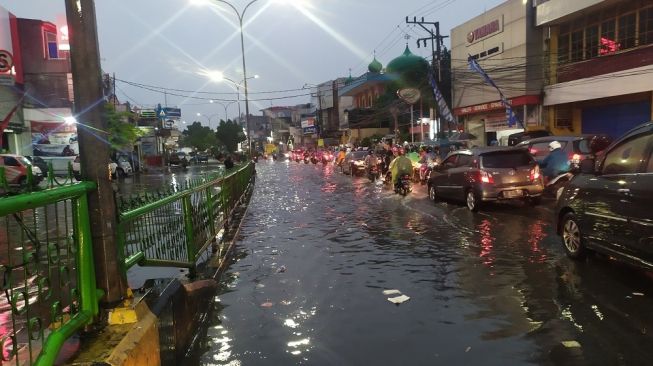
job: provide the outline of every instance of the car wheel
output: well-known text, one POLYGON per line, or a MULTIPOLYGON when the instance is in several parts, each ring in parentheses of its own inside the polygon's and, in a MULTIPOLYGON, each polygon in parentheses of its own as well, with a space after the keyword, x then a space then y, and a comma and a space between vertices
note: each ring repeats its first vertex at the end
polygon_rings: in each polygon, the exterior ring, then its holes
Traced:
POLYGON ((574 213, 570 212, 565 215, 562 220, 562 238, 565 251, 570 258, 577 259, 584 257, 586 250, 583 241, 583 237, 575 215, 574 213))
POLYGON ((477 212, 479 208, 479 201, 476 194, 471 189, 467 191, 466 196, 466 204, 468 209, 472 212, 477 212))
POLYGON ((429 197, 432 201, 437 202, 438 200, 437 192, 435 187, 434 185, 430 185, 429 188, 428 193, 429 191, 429 197))

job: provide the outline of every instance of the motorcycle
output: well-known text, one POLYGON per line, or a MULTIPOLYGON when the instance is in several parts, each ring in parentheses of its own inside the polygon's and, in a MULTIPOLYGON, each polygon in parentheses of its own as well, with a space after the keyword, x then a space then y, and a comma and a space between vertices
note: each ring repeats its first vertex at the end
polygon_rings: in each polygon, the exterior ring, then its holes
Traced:
POLYGON ((373 182, 380 178, 380 174, 378 165, 372 165, 368 170, 368 176, 369 180, 373 182))
POLYGON ((305 164, 309 164, 310 160, 310 158, 307 154, 306 156, 304 156, 303 160, 305 164))
POLYGON ((319 162, 318 158, 314 155, 313 154, 310 158, 310 160, 313 164, 317 164, 319 162))
POLYGON ((422 163, 419 170, 420 184, 424 185, 428 179, 430 175, 432 170, 439 164, 437 161, 433 161, 429 160, 428 163, 422 163))
POLYGON ((411 177, 409 174, 405 174, 400 177, 398 182, 396 186, 395 187, 395 193, 398 193, 404 196, 405 196, 412 191, 412 188, 411 177))
POLYGON ((545 184, 544 190, 545 194, 551 195, 558 198, 562 191, 569 182, 574 176, 574 170, 562 173, 555 177, 548 180, 545 184))
POLYGON ((332 155, 328 153, 324 153, 322 156, 322 163, 325 165, 332 161, 333 157, 332 155))

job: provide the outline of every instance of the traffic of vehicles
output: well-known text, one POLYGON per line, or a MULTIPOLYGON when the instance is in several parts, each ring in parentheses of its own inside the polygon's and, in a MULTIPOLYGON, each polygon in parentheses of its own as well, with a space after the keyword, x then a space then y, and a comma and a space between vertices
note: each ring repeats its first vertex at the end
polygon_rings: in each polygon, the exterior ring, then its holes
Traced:
MULTIPOLYGON (((590 251, 600 252, 629 263, 653 270, 653 217, 649 209, 653 204, 653 121, 637 127, 615 141, 603 135, 561 136, 544 136, 529 138, 528 134, 520 136, 522 142, 513 142, 513 146, 498 146, 451 149, 441 161, 435 152, 427 155, 428 149, 423 149, 419 162, 415 162, 412 176, 403 173, 394 188, 395 192, 405 196, 411 192, 413 183, 424 182, 430 199, 434 201, 445 200, 464 203, 470 211, 475 212, 492 202, 521 201, 528 206, 540 205, 544 196, 556 201, 554 220, 564 248, 568 256, 575 259, 583 258, 590 251), (554 156, 562 157, 562 166, 553 169, 554 156), (551 182, 558 183, 553 190, 547 190, 551 182)), ((384 153, 373 152, 381 157, 380 162, 373 167, 368 167, 366 158, 371 152, 362 150, 349 152, 333 161, 343 173, 353 176, 366 176, 373 182, 389 170, 384 153)), ((289 153, 290 159, 300 162, 307 156, 318 152, 308 152, 298 149, 289 153)), ((388 172, 385 181, 391 179, 388 172)), ((394 151, 395 157, 400 147, 394 151)))

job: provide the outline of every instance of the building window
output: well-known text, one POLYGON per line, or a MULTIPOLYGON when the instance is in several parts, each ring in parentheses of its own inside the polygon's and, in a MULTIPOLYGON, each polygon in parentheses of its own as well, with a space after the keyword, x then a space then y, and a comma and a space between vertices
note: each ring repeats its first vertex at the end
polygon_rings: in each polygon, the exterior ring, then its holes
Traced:
POLYGON ((599 29, 598 25, 594 25, 589 27, 585 31, 585 36, 586 58, 592 58, 599 56, 599 29))
POLYGON ((555 106, 554 113, 554 128, 566 128, 571 129, 573 125, 572 124, 572 111, 571 104, 564 104, 555 106))
POLYGON ((44 30, 44 37, 45 55, 46 59, 57 59, 59 58, 57 41, 57 37, 56 33, 49 32, 44 30))
POLYGON ((571 37, 571 62, 575 62, 583 60, 583 30, 572 32, 571 37))
POLYGON ((615 28, 616 19, 613 19, 606 21, 601 24, 601 31, 600 46, 599 55, 605 55, 613 53, 619 50, 619 45, 616 40, 616 26, 615 28))
POLYGON ((636 43, 636 13, 632 13, 619 17, 619 24, 618 41, 621 49, 626 49, 635 47, 636 43))
POLYGON ((639 26, 639 44, 644 45, 653 43, 653 7, 649 7, 651 8, 644 9, 640 11, 639 26))
POLYGON ((559 36, 558 43, 558 62, 561 63, 565 63, 569 61, 569 34, 564 34, 559 36))

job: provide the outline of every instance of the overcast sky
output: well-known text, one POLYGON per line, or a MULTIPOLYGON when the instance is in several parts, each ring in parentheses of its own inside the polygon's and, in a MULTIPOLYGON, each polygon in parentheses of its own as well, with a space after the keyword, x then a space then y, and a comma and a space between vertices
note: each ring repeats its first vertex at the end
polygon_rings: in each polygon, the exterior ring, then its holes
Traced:
MULTIPOLYGON (((259 110, 273 105, 291 105, 310 102, 310 89, 301 89, 306 84, 316 84, 348 75, 351 68, 354 78, 365 72, 375 49, 378 60, 384 65, 402 53, 406 44, 405 35, 411 36, 408 43, 413 53, 428 57, 429 49, 415 47, 415 39, 427 36, 421 28, 405 24, 405 16, 424 16, 426 21, 439 21, 442 33, 448 35, 450 29, 503 2, 499 0, 301 0, 298 5, 279 4, 271 0, 258 0, 244 13, 247 78, 257 74, 260 78, 249 80, 250 113, 260 114, 259 110)), ((228 100, 223 105, 237 99, 235 87, 228 82, 214 83, 201 74, 201 70, 220 70, 227 77, 239 82, 243 79, 241 53, 237 19, 234 11, 225 5, 203 6, 192 5, 189 0, 96 0, 100 48, 104 72, 115 73, 117 79, 149 86, 138 87, 119 81, 117 93, 120 100, 146 106, 164 103, 165 96, 162 92, 150 90, 152 86, 183 90, 167 92, 167 105, 181 107, 184 121, 198 120, 207 125, 207 119, 195 116, 198 112, 211 117, 212 126, 225 117, 225 108, 217 103, 217 99, 228 100), (216 99, 216 103, 210 104, 210 98, 216 99)), ((48 20, 54 22, 65 13, 63 0, 0 0, 1 5, 18 17, 48 20)), ((237 103, 232 103, 226 107, 229 119, 238 115, 237 103)), ((249 0, 231 0, 240 12, 249 0)), ((244 102, 240 104, 244 114, 244 102)))

